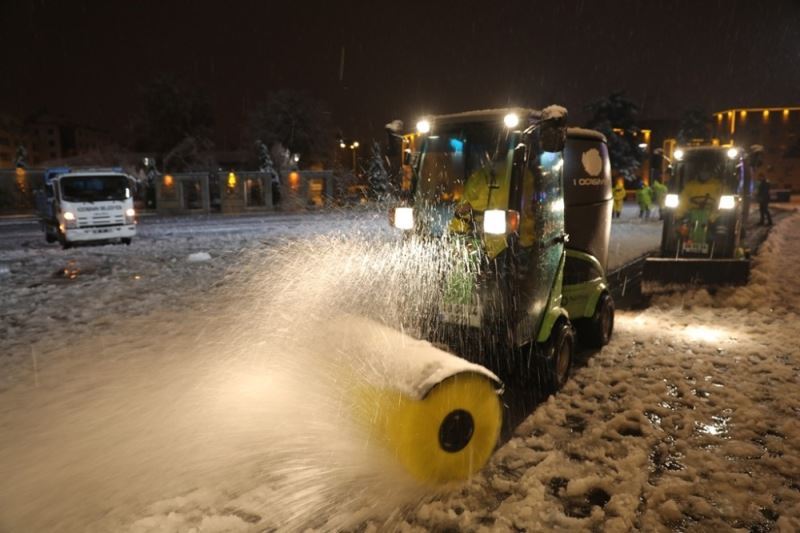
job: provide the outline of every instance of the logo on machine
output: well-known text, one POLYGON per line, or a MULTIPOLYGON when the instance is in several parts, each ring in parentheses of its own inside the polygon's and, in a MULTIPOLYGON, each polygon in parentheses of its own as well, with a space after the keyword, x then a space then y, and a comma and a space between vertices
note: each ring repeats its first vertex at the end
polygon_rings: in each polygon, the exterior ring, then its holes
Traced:
MULTIPOLYGON (((592 148, 583 153, 581 159, 582 165, 586 173, 591 176, 599 176, 603 169, 603 161, 599 151, 594 148, 592 148)), ((601 177, 596 180, 579 180, 580 185, 593 185, 602 184, 604 180, 601 177), (596 181, 596 183, 580 183, 582 181, 587 181, 592 182, 596 181)))

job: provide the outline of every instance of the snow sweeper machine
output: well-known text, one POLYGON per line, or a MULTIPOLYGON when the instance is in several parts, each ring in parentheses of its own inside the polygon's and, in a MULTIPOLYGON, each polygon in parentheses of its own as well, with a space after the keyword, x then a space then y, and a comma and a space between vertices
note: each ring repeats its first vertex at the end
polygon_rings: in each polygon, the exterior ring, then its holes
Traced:
POLYGON ((662 284, 739 285, 746 284, 749 274, 749 261, 745 255, 741 240, 749 209, 749 196, 752 182, 744 151, 734 146, 695 146, 678 148, 673 152, 672 171, 665 203, 663 227, 659 257, 646 258, 642 280, 662 284))
POLYGON ((389 211, 389 219, 398 232, 399 252, 420 259, 419 269, 409 273, 409 309, 398 301, 404 331, 354 316, 345 320, 360 333, 352 336, 321 335, 327 345, 336 338, 335 354, 370 353, 370 368, 382 368, 382 378, 346 387, 356 417, 369 429, 370 441, 380 445, 412 479, 434 488, 468 479, 486 464, 498 444, 506 413, 500 398, 504 383, 517 383, 528 390, 554 390, 567 382, 577 341, 597 349, 608 342, 614 326, 614 307, 605 274, 611 219, 611 176, 605 137, 595 131, 566 128, 566 109, 554 105, 541 111, 521 108, 502 109, 426 117, 418 124, 404 162, 410 179, 399 200, 389 211))
MULTIPOLYGON (((418 332, 422 339, 458 355, 464 370, 447 372, 448 379, 428 389, 436 392, 442 385, 452 392, 439 395, 436 419, 429 421, 428 444, 448 460, 440 466, 428 465, 428 475, 438 467, 436 478, 464 479, 484 466, 495 446, 503 415, 498 398, 499 376, 555 390, 567 381, 577 341, 596 349, 608 343, 614 326, 614 305, 605 276, 611 220, 611 176, 606 139, 599 132, 566 127, 566 110, 556 105, 541 111, 523 108, 498 109, 427 117, 419 121, 404 162, 413 176, 399 203, 389 211, 390 223, 404 233, 406 243, 430 243, 451 267, 441 270, 432 309, 424 310, 427 325, 418 332), (448 466, 463 453, 471 457, 454 469, 448 466), (491 372, 475 373, 475 366, 491 372)), ((423 464, 410 449, 401 445, 397 454, 423 464)))

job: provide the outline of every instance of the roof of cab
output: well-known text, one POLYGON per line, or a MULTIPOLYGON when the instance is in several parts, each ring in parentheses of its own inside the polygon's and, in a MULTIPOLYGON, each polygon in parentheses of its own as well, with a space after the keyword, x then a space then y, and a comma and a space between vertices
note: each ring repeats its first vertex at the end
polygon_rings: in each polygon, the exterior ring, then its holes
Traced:
POLYGON ((539 113, 539 111, 531 108, 513 107, 508 108, 503 108, 476 110, 451 114, 433 115, 426 117, 430 120, 440 123, 450 123, 473 122, 502 120, 504 116, 510 113, 517 113, 521 118, 532 114, 539 113))
POLYGON ((577 127, 567 127, 567 138, 578 138, 583 139, 601 141, 599 142, 607 143, 606 137, 601 133, 595 130, 588 129, 577 127))

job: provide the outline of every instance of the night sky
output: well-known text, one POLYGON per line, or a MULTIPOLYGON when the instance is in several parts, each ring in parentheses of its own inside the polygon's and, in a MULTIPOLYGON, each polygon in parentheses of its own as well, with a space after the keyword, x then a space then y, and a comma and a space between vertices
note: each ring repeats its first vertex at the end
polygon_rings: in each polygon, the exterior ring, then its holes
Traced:
POLYGON ((800 105, 800 1, 621 2, 581 0, 522 1, 358 2, 343 1, 219 2, 50 0, 0 1, 0 112, 22 117, 42 108, 114 132, 124 131, 137 107, 138 87, 152 77, 168 72, 187 84, 200 86, 208 93, 215 110, 218 144, 231 148, 238 143, 248 112, 271 91, 281 89, 301 89, 324 101, 335 123, 349 136, 381 138, 383 124, 396 117, 411 121, 424 112, 446 112, 511 104, 539 106, 557 102, 571 109, 573 124, 585 120, 584 104, 620 89, 641 105, 643 118, 677 117, 692 106, 709 112, 739 106, 800 105), (344 79, 339 81, 341 48, 345 49, 344 79))

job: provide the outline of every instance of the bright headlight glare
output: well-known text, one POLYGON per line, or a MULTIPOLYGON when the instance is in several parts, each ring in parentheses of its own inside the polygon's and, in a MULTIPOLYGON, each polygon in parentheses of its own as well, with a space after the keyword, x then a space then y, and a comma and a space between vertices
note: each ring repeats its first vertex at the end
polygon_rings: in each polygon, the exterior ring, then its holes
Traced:
POLYGON ((684 151, 682 149, 678 149, 673 153, 674 157, 677 161, 681 161, 683 159, 684 155, 684 151))
POLYGON ((411 230, 414 226, 413 208, 409 207, 399 207, 395 209, 394 218, 394 224, 396 228, 403 230, 411 230))
POLYGON ((483 224, 485 233, 495 235, 501 235, 506 233, 506 212, 503 210, 487 210, 484 214, 484 222, 483 224))
POLYGON ((667 194, 665 198, 665 207, 671 208, 675 208, 678 207, 679 203, 679 196, 676 194, 667 194))
POLYGON ((63 214, 65 220, 70 221, 76 220, 75 219, 75 215, 71 212, 68 211, 63 214))
POLYGON ((719 204, 719 209, 729 210, 734 208, 736 203, 735 201, 735 197, 730 195, 724 195, 720 197, 719 204))
POLYGON ((430 122, 427 120, 423 119, 416 123, 416 125, 418 133, 423 134, 429 133, 431 128, 430 122))
POLYGON ((135 215, 135 209, 133 208, 128 208, 125 213, 127 217, 134 217, 135 215))
POLYGON ((737 149, 733 147, 729 148, 727 152, 727 156, 731 159, 735 159, 738 155, 738 149, 737 149))
POLYGON ((516 127, 519 123, 519 116, 515 113, 510 113, 504 116, 504 123, 506 127, 510 129, 516 127))

